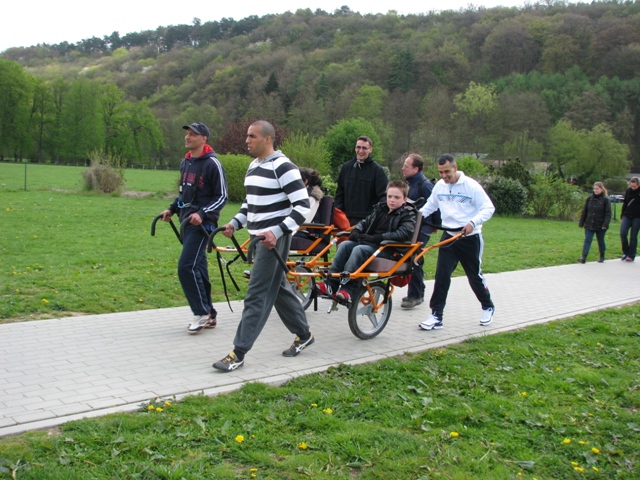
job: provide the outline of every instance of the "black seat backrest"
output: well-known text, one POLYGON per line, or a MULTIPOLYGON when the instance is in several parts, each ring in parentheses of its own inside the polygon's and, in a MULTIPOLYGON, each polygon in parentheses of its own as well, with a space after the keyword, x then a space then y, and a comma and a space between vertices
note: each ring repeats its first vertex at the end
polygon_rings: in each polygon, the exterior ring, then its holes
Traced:
POLYGON ((324 225, 332 225, 333 220, 334 204, 334 200, 332 196, 328 195, 324 195, 320 201, 318 209, 312 223, 316 223, 324 225))

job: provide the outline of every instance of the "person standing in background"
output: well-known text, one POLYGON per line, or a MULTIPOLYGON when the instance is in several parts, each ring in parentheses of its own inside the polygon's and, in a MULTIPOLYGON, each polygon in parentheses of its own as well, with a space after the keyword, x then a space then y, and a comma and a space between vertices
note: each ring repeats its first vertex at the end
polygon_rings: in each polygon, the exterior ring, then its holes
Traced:
POLYGON ((638 177, 633 177, 629 183, 629 188, 625 191, 624 199, 622 204, 620 233, 622 250, 623 254, 621 260, 629 262, 634 262, 637 250, 638 234, 640 230, 640 186, 638 177))
POLYGON ((611 204, 606 190, 602 182, 595 182, 593 186, 593 192, 587 199, 583 208, 579 222, 579 227, 585 229, 585 237, 582 251, 582 255, 577 262, 584 264, 588 255, 592 242, 594 233, 597 239, 600 254, 598 262, 603 263, 606 250, 605 237, 611 218, 611 204))
POLYGON ((386 191, 388 180, 383 168, 370 156, 373 150, 372 140, 366 136, 359 136, 355 148, 355 157, 343 164, 338 177, 335 199, 335 207, 343 211, 349 220, 351 227, 367 216, 373 211, 373 206, 386 199, 386 191))

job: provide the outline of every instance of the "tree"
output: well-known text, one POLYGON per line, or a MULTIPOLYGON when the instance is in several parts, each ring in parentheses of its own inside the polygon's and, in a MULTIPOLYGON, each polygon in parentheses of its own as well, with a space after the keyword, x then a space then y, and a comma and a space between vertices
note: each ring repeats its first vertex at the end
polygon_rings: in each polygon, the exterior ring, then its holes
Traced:
POLYGON ((32 87, 32 80, 29 75, 25 73, 21 65, 16 62, 0 59, 0 160, 4 161, 6 155, 16 159, 21 156, 26 146, 28 135, 29 103, 32 87))
POLYGON ((368 136, 373 141, 373 157, 376 158, 378 151, 383 151, 383 147, 380 143, 378 134, 371 123, 361 118, 341 120, 328 129, 326 136, 327 147, 331 155, 331 164, 333 173, 337 175, 343 163, 355 157, 354 148, 358 137, 363 136, 368 136))
POLYGON ((631 164, 628 158, 629 152, 628 146, 624 145, 617 141, 613 135, 609 126, 603 123, 595 127, 589 132, 584 133, 585 142, 583 156, 579 158, 574 158, 574 161, 567 166, 567 168, 573 168, 573 171, 578 174, 579 180, 588 181, 601 181, 608 177, 623 176, 628 172, 631 164))
POLYGON ((63 136, 62 155, 69 160, 87 160, 90 152, 101 149, 104 144, 104 131, 99 112, 99 89, 97 84, 85 78, 80 78, 72 83, 69 91, 65 98, 62 114, 62 132, 63 136))
POLYGON ((282 143, 281 148, 282 152, 298 166, 312 168, 316 170, 322 175, 327 175, 331 172, 330 157, 325 140, 321 138, 315 138, 308 134, 304 134, 297 132, 290 136, 282 143))
POLYGON ((577 159, 581 157, 584 146, 583 136, 577 131, 573 129, 570 121, 562 120, 550 129, 549 136, 549 158, 552 170, 563 180, 566 178, 565 167, 571 164, 576 165, 578 161, 577 159))
POLYGON ((404 49, 396 54, 392 61, 391 69, 389 73, 389 78, 387 83, 388 87, 391 91, 398 89, 404 93, 406 93, 415 86, 417 78, 417 69, 413 54, 410 50, 404 49))
POLYGON ((496 107, 496 95, 494 86, 483 86, 472 81, 465 92, 457 95, 454 99, 454 103, 462 119, 466 121, 470 138, 470 146, 477 157, 480 152, 481 148, 481 138, 487 127, 487 123, 489 116, 496 107))

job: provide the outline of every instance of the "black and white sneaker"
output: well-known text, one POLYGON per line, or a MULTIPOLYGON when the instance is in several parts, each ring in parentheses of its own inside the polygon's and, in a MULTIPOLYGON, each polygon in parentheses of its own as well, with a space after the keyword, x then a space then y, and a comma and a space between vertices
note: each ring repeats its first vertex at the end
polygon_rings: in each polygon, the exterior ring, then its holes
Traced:
POLYGON ((290 348, 282 352, 282 355, 286 357, 294 357, 298 355, 303 350, 313 344, 315 340, 314 339, 313 335, 310 334, 309 338, 303 341, 298 337, 296 337, 290 348))
POLYGON ((492 323, 493 317, 495 312, 495 308, 491 308, 483 309, 481 318, 480 323, 481 326, 487 326, 492 323))
POLYGON ((419 328, 424 330, 428 330, 443 329, 443 322, 442 317, 438 317, 435 313, 431 313, 429 317, 426 321, 420 323, 419 328))
POLYGON ((230 372, 243 366, 244 364, 244 360, 239 360, 235 353, 232 351, 225 357, 221 360, 213 363, 212 367, 218 370, 225 372, 230 372))
POLYGON ((210 314, 195 316, 193 320, 188 327, 188 334, 197 334, 205 328, 215 328, 217 322, 216 318, 211 319, 210 314))

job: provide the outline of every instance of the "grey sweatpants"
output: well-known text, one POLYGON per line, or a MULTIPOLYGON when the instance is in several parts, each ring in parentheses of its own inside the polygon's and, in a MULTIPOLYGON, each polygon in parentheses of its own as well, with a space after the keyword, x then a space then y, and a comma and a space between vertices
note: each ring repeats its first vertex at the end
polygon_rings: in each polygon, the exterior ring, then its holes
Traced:
MULTIPOLYGON (((263 328, 274 306, 285 327, 293 334, 298 336, 305 335, 309 330, 305 312, 299 299, 295 294, 273 252, 259 243, 257 243, 247 293, 244 302, 244 308, 234 341, 234 346, 238 351, 246 353, 252 348, 263 328)), ((275 247, 284 259, 288 257, 291 235, 287 234, 279 238, 275 247)))

